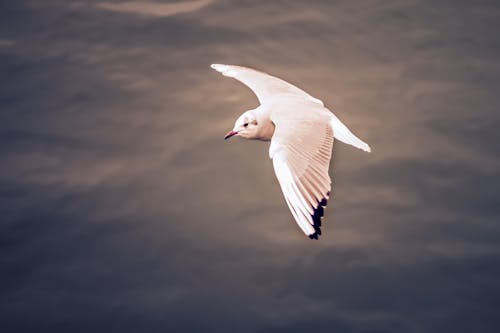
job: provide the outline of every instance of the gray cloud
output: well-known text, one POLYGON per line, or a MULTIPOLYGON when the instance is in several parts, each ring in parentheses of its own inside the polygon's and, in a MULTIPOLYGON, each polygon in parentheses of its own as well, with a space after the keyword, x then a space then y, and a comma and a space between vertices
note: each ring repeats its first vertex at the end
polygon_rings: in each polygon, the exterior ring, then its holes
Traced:
POLYGON ((341 1, 282 2, 216 1, 195 9, 200 2, 176 3, 150 3, 93 1, 68 5, 66 1, 53 0, 45 3, 9 1, 2 5, 0 45, 0 67, 5 83, 0 92, 0 210, 3 217, 0 226, 0 311, 2 332, 37 331, 107 331, 300 332, 304 331, 383 332, 498 331, 498 223, 498 98, 499 43, 496 34, 498 6, 492 3, 401 1, 365 3, 341 1), (334 181, 334 198, 327 208, 324 237, 313 243, 301 235, 285 206, 267 154, 267 144, 240 141, 224 142, 222 137, 239 113, 256 105, 255 97, 245 87, 210 70, 211 62, 236 63, 260 68, 297 84, 326 102, 351 128, 375 148, 369 156, 336 142, 331 174, 334 181))
POLYGON ((102 2, 95 5, 99 8, 117 12, 131 13, 143 15, 147 15, 161 17, 166 17, 196 11, 210 4, 213 0, 195 0, 193 1, 188 1, 169 3, 142 1, 130 1, 117 3, 109 2, 102 2))

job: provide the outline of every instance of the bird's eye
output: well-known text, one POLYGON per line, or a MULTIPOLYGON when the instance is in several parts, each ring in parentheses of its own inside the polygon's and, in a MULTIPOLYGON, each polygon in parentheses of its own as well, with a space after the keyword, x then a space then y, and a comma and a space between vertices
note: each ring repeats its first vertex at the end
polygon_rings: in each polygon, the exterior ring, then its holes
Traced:
POLYGON ((245 123, 242 125, 246 128, 249 124, 250 123, 245 123))

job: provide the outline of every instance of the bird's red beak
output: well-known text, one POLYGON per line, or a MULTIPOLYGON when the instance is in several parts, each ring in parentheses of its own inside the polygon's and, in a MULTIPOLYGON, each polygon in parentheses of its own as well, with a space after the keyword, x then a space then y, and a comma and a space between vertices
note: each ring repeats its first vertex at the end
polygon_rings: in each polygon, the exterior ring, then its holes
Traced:
POLYGON ((238 134, 238 132, 236 131, 230 130, 232 131, 230 131, 226 134, 224 138, 225 140, 233 136, 238 134))

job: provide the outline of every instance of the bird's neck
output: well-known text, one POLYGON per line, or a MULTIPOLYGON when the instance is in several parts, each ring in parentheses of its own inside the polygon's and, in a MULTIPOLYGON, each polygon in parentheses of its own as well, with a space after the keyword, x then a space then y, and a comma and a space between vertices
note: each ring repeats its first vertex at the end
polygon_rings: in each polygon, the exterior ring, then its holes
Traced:
POLYGON ((275 127, 274 123, 271 120, 270 116, 271 114, 270 109, 262 105, 255 109, 254 113, 257 119, 258 124, 258 130, 256 139, 264 141, 270 141, 274 133, 275 127))

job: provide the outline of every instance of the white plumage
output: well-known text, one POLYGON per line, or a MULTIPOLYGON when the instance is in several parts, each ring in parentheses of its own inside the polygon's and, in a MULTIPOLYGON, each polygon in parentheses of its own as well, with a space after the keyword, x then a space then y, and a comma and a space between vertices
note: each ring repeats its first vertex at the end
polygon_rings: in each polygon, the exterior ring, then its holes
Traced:
POLYGON ((269 154, 272 159, 275 172, 287 204, 295 220, 303 232, 311 238, 317 239, 320 234, 321 218, 331 191, 331 182, 328 172, 334 138, 368 152, 372 151, 367 144, 355 136, 337 117, 326 108, 321 100, 317 99, 295 86, 279 78, 246 67, 216 64, 210 66, 227 77, 233 77, 249 87, 256 95, 261 105, 255 109, 247 111, 238 118, 232 131, 227 134, 226 138, 237 135, 248 139, 271 140, 269 154))

